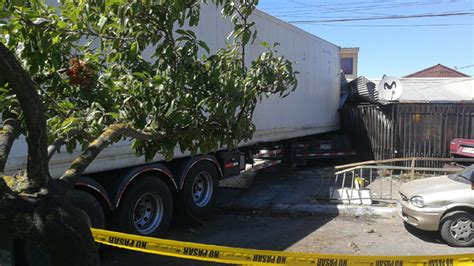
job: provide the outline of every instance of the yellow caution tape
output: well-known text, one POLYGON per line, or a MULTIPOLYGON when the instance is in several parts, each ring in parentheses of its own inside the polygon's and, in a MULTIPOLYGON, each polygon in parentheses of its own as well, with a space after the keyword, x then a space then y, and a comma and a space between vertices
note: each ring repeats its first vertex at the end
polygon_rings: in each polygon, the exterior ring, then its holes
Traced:
POLYGON ((349 266, 356 265, 379 266, 449 266, 458 265, 465 266, 470 266, 474 265, 474 254, 470 254, 433 256, 362 256, 340 255, 312 254, 272 251, 229 247, 185 242, 140 236, 97 229, 91 229, 96 242, 117 247, 143 252, 167 256, 213 262, 249 265, 306 265, 329 266, 349 266))

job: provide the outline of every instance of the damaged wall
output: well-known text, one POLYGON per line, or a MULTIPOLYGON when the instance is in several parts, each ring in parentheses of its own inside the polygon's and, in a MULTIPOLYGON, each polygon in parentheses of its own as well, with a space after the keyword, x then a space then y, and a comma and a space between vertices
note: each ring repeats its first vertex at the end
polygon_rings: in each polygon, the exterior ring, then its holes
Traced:
POLYGON ((474 139, 474 103, 461 103, 395 103, 384 105, 369 105, 347 106, 341 109, 341 126, 345 133, 349 135, 357 151, 367 159, 383 159, 409 157, 450 157, 449 150, 450 141, 454 138, 461 138, 474 139))

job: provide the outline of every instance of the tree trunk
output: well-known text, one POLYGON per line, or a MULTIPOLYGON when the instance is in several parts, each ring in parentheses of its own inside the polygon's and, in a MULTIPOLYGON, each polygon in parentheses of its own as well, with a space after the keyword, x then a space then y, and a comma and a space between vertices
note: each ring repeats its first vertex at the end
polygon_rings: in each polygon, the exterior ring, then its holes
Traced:
POLYGON ((17 237, 37 244, 47 257, 50 265, 96 265, 100 263, 93 237, 83 214, 72 206, 65 197, 65 193, 74 186, 77 179, 102 150, 110 144, 112 139, 119 136, 158 140, 164 137, 160 132, 144 132, 136 130, 128 125, 112 125, 84 151, 82 155, 75 160, 70 167, 59 180, 52 180, 49 174, 48 163, 49 159, 61 143, 55 143, 48 153, 47 144, 47 128, 42 103, 37 92, 38 86, 21 66, 13 54, 0 41, 0 85, 7 84, 17 98, 23 111, 28 148, 27 172, 20 172, 13 177, 2 176, 8 155, 14 140, 18 135, 18 124, 7 120, 0 131, 0 232, 7 232, 17 237))
MULTIPOLYGON (((94 241, 84 215, 65 200, 63 195, 54 192, 31 194, 27 195, 13 192, 8 185, 14 183, 14 177, 5 177, 1 179, 0 190, 0 231, 11 234, 18 239, 23 239, 35 243, 41 250, 51 265, 99 265, 100 263, 96 245, 94 241)), ((26 258, 32 250, 24 250, 28 254, 23 254, 26 258)), ((36 265, 40 261, 34 261, 36 265)))
POLYGON ((42 103, 37 91, 39 86, 34 83, 30 76, 22 67, 12 52, 7 49, 4 44, 0 42, 0 86, 7 84, 20 103, 24 118, 28 148, 28 153, 26 170, 12 177, 3 175, 3 170, 12 144, 17 135, 14 129, 14 124, 5 123, 0 132, 0 194, 0 232, 8 233, 16 238, 30 240, 39 246, 48 259, 50 265, 100 265, 99 258, 91 232, 84 216, 65 199, 65 186, 57 181, 52 180, 49 174, 48 164, 46 120, 42 103))

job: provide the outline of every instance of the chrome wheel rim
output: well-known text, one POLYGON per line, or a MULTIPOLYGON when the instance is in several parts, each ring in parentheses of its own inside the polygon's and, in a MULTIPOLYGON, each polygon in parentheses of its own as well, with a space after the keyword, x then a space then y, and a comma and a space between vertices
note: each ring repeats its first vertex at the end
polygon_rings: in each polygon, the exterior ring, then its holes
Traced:
POLYGON ((204 171, 198 174, 194 181, 192 185, 192 197, 194 202, 196 206, 201 207, 205 207, 210 201, 212 197, 213 193, 213 181, 211 176, 208 172, 204 171))
POLYGON ((160 196, 155 193, 145 193, 136 201, 133 213, 134 225, 137 231, 142 234, 146 235, 154 232, 161 222, 163 215, 164 206, 163 208, 163 202, 160 196))
POLYGON ((469 242, 473 238, 474 232, 473 222, 470 220, 466 218, 459 218, 457 219, 451 223, 450 228, 450 233, 453 239, 461 243, 469 242))

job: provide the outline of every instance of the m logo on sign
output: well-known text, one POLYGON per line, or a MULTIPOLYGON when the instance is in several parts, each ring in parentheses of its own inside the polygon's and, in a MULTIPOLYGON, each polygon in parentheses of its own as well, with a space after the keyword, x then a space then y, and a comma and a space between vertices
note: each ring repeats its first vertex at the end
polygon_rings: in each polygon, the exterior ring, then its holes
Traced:
POLYGON ((397 86, 395 81, 394 81, 389 85, 388 83, 384 83, 384 89, 387 90, 391 90, 392 88, 396 88, 397 86))
POLYGON ((395 101, 399 99, 402 95, 403 91, 403 87, 401 82, 397 79, 392 77, 384 77, 380 82, 378 86, 378 91, 380 100, 385 101, 395 101))

